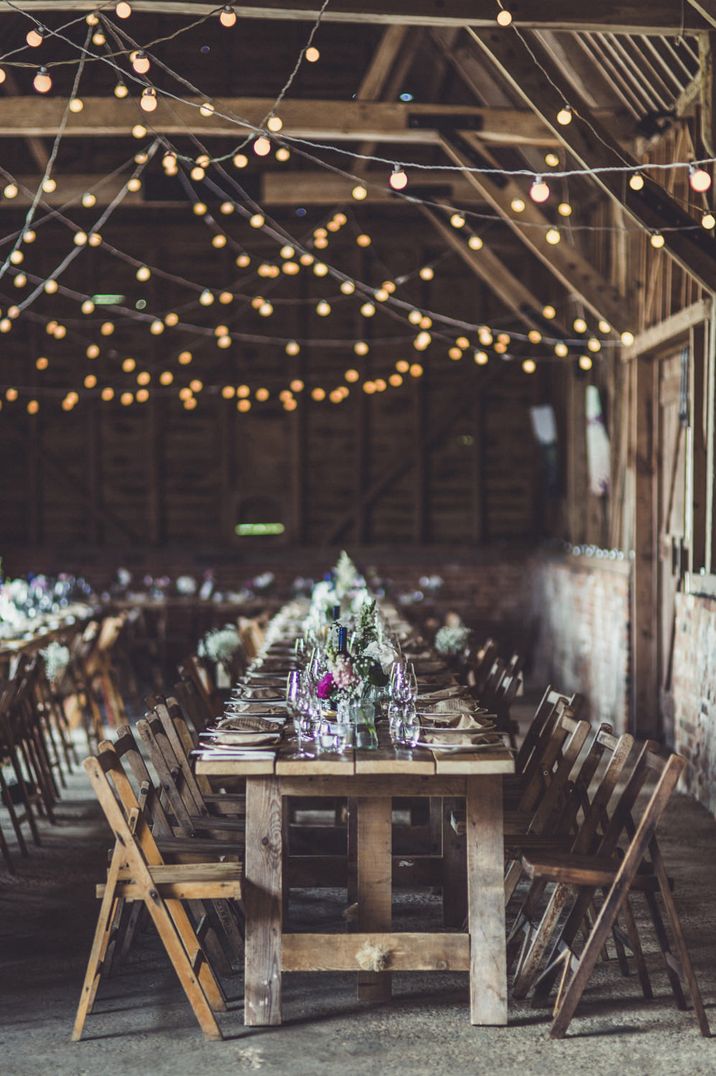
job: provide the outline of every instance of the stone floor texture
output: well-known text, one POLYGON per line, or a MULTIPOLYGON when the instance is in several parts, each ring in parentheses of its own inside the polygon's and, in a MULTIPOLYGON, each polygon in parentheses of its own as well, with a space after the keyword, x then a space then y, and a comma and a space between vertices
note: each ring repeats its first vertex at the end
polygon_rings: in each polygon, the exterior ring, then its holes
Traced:
MULTIPOLYGON (((291 975, 284 978, 284 1025, 276 1029, 243 1028, 240 974, 226 984, 233 1004, 221 1020, 225 1042, 204 1042, 171 969, 151 933, 140 936, 133 957, 103 987, 80 1044, 70 1043, 69 1037, 96 914, 93 886, 102 876, 109 836, 81 771, 74 775, 59 807, 57 827, 42 826, 43 845, 19 863, 16 877, 0 871, 0 1072, 5 1076, 115 1076, 126 1074, 186 1076, 204 1072, 213 1076, 258 1071, 285 1076, 407 1074, 548 1074, 597 1073, 601 1075, 716 1074, 716 1039, 703 1040, 690 1013, 678 1012, 671 1003, 662 963, 647 929, 643 934, 657 999, 644 1003, 634 976, 623 980, 614 961, 600 965, 564 1042, 550 1041, 548 1015, 525 1004, 511 1004, 509 1028, 474 1028, 468 1023, 466 974, 395 975, 392 1004, 370 1009, 356 1002, 351 975, 291 975)), ((679 795, 672 804, 662 829, 662 843, 712 1024, 716 1019, 716 820, 693 801, 679 795)), ((341 929, 346 892, 306 890, 297 894, 291 910, 293 928, 341 929)), ((426 893, 396 898, 396 929, 440 928, 439 898, 426 893)))

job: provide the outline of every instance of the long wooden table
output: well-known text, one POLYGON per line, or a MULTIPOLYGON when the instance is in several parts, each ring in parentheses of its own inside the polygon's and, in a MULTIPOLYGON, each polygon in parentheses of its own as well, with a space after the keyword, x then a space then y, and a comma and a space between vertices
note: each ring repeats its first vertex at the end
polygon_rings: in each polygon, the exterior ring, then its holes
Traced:
POLYGON ((385 744, 376 750, 296 760, 288 743, 272 758, 249 760, 204 759, 197 762, 197 773, 216 778, 246 777, 246 846, 245 877, 246 942, 245 961, 245 1023, 254 1026, 282 1023, 282 972, 309 971, 357 971, 359 998, 371 1001, 386 1000, 391 994, 391 971, 470 971, 470 1014, 473 1025, 503 1025, 507 1023, 502 776, 515 772, 513 758, 508 750, 452 754, 401 750, 385 744), (468 895, 468 931, 459 933, 394 933, 392 929, 392 868, 391 825, 393 797, 465 797, 468 895), (349 797, 357 814, 357 932, 342 934, 287 933, 283 930, 284 884, 284 799, 288 797, 349 797))

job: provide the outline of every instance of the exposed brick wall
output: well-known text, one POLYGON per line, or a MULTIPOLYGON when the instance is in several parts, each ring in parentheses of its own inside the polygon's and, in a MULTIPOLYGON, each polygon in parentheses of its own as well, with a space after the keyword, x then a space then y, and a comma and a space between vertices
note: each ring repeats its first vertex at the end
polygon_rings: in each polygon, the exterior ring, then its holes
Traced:
POLYGON ((609 721, 619 733, 627 728, 629 677, 629 563, 571 556, 536 561, 534 571, 533 601, 539 629, 534 675, 535 683, 549 681, 555 687, 569 693, 577 691, 584 696, 588 715, 594 722, 609 721))
POLYGON ((676 600, 676 617, 672 674, 672 690, 674 710, 676 749, 688 759, 689 764, 686 776, 686 789, 716 815, 716 599, 678 593, 676 600))

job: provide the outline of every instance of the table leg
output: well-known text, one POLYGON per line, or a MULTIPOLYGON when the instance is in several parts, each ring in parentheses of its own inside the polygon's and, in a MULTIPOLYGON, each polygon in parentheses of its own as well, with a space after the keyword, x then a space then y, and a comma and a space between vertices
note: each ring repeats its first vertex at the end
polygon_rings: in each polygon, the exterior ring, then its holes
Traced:
POLYGON ((504 843, 503 830, 502 779, 500 775, 468 777, 466 793, 466 825, 468 892, 468 911, 471 961, 470 976, 471 1022, 477 1025, 506 1025, 507 1019, 506 947, 504 893, 504 843))
POLYGON ((248 777, 246 783, 246 838, 244 899, 246 919, 245 956, 245 1025, 250 1026, 281 1024, 281 966, 283 853, 282 840, 282 804, 278 779, 271 776, 261 777, 248 777))
POLYGON ((440 801, 442 805, 442 891, 443 921, 445 926, 463 930, 467 914, 466 842, 464 832, 457 833, 451 822, 452 816, 456 811, 461 818, 463 804, 462 800, 445 798, 440 801))
MULTIPOLYGON (((390 798, 361 798, 354 799, 357 817, 357 880, 358 928, 361 933, 390 931, 392 924, 392 802, 390 798)), ((391 976, 389 972, 360 971, 358 975, 358 999, 377 1003, 391 997, 391 976)), ((381 954, 376 951, 375 958, 378 962, 381 954)), ((366 953, 368 960, 372 954, 366 953)))

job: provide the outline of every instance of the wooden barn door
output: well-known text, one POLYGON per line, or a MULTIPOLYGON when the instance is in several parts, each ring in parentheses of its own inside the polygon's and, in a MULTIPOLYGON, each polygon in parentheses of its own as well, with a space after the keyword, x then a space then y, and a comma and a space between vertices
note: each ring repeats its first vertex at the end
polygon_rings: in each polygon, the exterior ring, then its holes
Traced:
POLYGON ((671 689, 672 659, 674 640, 675 597, 688 566, 687 546, 687 474, 689 403, 689 349, 684 347, 680 352, 660 361, 658 365, 657 451, 658 459, 656 498, 657 546, 657 671, 659 694, 658 702, 664 736, 669 744, 673 738, 673 711, 671 689))

